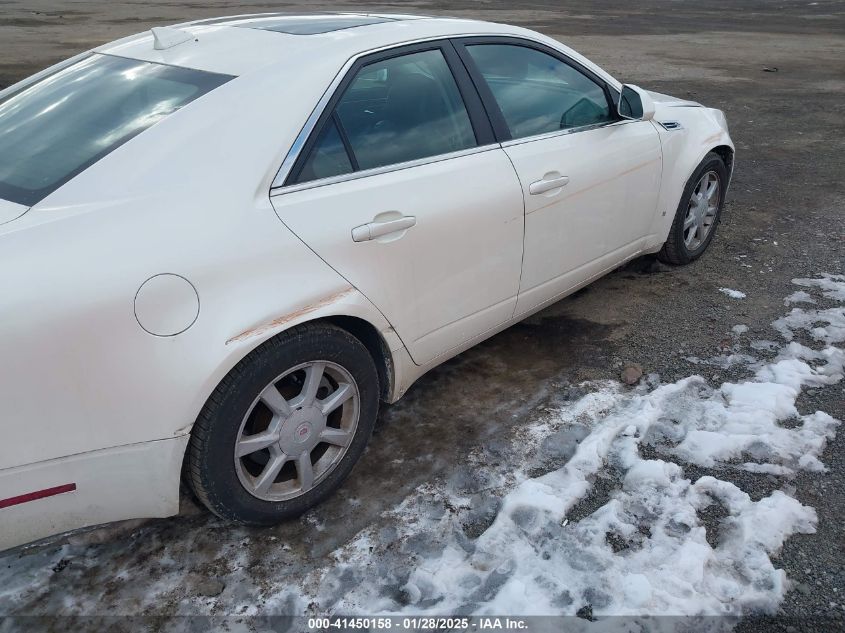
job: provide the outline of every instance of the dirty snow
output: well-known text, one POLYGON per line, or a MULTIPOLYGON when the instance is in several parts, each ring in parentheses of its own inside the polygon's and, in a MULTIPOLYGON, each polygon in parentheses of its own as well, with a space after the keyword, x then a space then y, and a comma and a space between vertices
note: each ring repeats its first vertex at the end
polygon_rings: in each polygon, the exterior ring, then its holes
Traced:
POLYGON ((758 351, 763 351, 770 352, 778 350, 780 348, 780 344, 776 342, 768 340, 756 340, 752 341, 750 345, 753 350, 758 351))
POLYGON ((710 358, 704 359, 694 356, 685 357, 684 360, 695 365, 707 365, 723 369, 728 369, 737 365, 744 365, 756 363, 757 359, 749 354, 739 353, 725 353, 710 358))
POLYGON ((793 279, 791 283, 804 287, 814 287, 822 289, 824 297, 842 302, 845 301, 845 275, 835 275, 824 273, 818 278, 805 278, 793 279))
POLYGON ((811 297, 806 291, 797 291, 787 296, 784 300, 784 305, 789 305, 795 303, 807 303, 812 304, 816 302, 811 297))
POLYGON ((746 299, 746 294, 738 290, 727 288, 719 288, 719 291, 728 296, 735 299, 746 299))
MULTIPOLYGON (((545 439, 557 437, 578 443, 573 455, 564 463, 537 477, 521 470, 486 478, 497 481, 481 496, 462 495, 443 483, 425 486, 393 512, 405 536, 439 544, 437 552, 420 558, 410 569, 392 564, 390 546, 368 531, 335 554, 337 565, 319 572, 310 585, 322 588, 309 597, 330 612, 382 611, 391 613, 572 614, 588 604, 594 615, 736 615, 775 611, 788 588, 788 579, 770 561, 791 534, 815 532, 816 513, 780 490, 756 501, 732 483, 707 476, 692 480, 684 476, 684 462, 706 467, 737 463, 740 469, 784 476, 799 470, 824 470, 819 456, 840 423, 822 411, 801 416, 794 405, 802 388, 830 386, 843 378, 844 351, 829 345, 815 350, 795 342, 784 345, 775 359, 760 366, 751 380, 712 387, 698 375, 651 389, 647 386, 631 390, 610 382, 589 385, 594 391, 531 426, 520 439, 527 456, 541 450, 545 439), (571 512, 594 487, 597 475, 608 470, 615 472, 620 484, 603 505, 585 517, 572 521, 571 512), (463 527, 480 505, 501 497, 493 523, 475 540, 468 538, 463 527), (701 513, 716 503, 729 513, 719 526, 718 545, 708 543, 701 513), (440 501, 455 509, 436 518, 425 510, 440 501), (344 591, 339 578, 352 576, 356 582, 344 591)), ((819 314, 806 313, 781 326, 815 331, 819 314)), ((827 275, 819 281, 802 280, 802 284, 837 293, 840 289, 827 275)), ((470 470, 484 471, 487 466, 470 458, 470 470)), ((827 342, 837 338, 832 324, 830 334, 814 338, 827 342)), ((823 321, 832 323, 831 312, 821 311, 823 321)), ((831 310, 845 317, 842 306, 831 310)))
MULTIPOLYGON (((386 524, 363 530, 310 569, 285 569, 276 579, 250 578, 250 563, 243 550, 224 548, 220 555, 233 558, 226 586, 261 587, 255 591, 232 591, 217 597, 182 597, 178 613, 390 614, 573 615, 587 607, 595 618, 611 615, 737 616, 775 612, 789 588, 789 580, 772 560, 789 536, 815 532, 817 513, 790 496, 786 481, 799 470, 823 472, 822 452, 840 423, 824 412, 800 413, 795 402, 804 388, 821 389, 841 382, 845 368, 845 351, 836 345, 845 338, 845 276, 826 275, 793 281, 829 308, 794 309, 773 324, 782 341, 755 341, 749 346, 767 358, 742 355, 748 379, 717 384, 697 375, 663 385, 654 373, 632 389, 611 380, 578 385, 576 395, 519 428, 505 460, 491 460, 482 446, 438 480, 415 489, 400 505, 385 511, 386 524), (733 469, 780 477, 783 488, 756 500, 733 483, 714 476, 733 469)), ((15 604, 22 596, 49 586, 50 568, 64 552, 63 548, 48 561, 36 554, 0 564, 0 604, 15 604)), ((153 594, 142 597, 145 605, 175 591, 180 574, 162 575, 153 594)), ((696 631, 723 630, 733 619, 701 619, 696 631)), ((71 612, 96 612, 96 601, 77 605, 69 595, 63 605, 71 612)), ((153 563, 167 569, 168 560, 153 563)))

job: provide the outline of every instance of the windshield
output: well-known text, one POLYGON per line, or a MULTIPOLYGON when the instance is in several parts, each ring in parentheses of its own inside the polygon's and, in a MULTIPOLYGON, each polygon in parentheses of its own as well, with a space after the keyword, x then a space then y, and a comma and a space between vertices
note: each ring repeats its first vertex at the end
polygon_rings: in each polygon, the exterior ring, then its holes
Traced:
POLYGON ((229 80, 229 76, 100 54, 96 54, 58 71, 0 100, 0 198, 28 206, 33 205, 118 147, 176 110, 229 80))

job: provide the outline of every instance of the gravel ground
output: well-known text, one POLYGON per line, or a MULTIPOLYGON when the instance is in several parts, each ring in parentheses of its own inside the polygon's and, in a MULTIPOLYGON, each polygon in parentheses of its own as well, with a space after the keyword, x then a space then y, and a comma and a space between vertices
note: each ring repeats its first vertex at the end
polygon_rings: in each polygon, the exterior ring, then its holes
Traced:
MULTIPOLYGON (((730 329, 738 323, 750 326, 739 342, 776 337, 769 324, 785 312, 783 298, 795 291, 791 278, 845 272, 845 104, 845 4, 832 0, 814 2, 644 1, 569 2, 480 2, 310 3, 308 10, 361 8, 467 16, 521 24, 560 39, 625 81, 725 110, 737 148, 737 165, 722 225, 707 256, 686 268, 668 268, 650 259, 638 260, 426 375, 399 404, 384 408, 370 449, 341 494, 301 520, 264 532, 241 530, 229 538, 225 526, 196 508, 186 496, 181 517, 96 530, 70 538, 70 543, 100 543, 109 562, 122 568, 145 564, 159 542, 194 541, 195 562, 185 584, 207 594, 221 565, 220 544, 247 535, 266 543, 269 534, 289 544, 289 557, 311 566, 367 526, 382 522, 381 512, 398 505, 417 485, 449 474, 460 457, 478 446, 495 447, 523 420, 537 414, 580 381, 618 378, 624 363, 633 362, 671 382, 700 371, 685 358, 710 358, 734 343, 730 329), (134 530, 141 530, 147 544, 140 551, 119 544, 134 530), (739 302, 718 291, 722 286, 744 291, 748 298, 739 302)), ((186 2, 55 2, 0 0, 0 87, 90 46, 159 24, 238 12, 303 9, 302 3, 186 2)), ((741 621, 737 631, 843 630, 845 607, 845 480, 845 434, 841 431, 822 456, 828 473, 801 473, 790 483, 799 502, 816 508, 820 520, 816 534, 792 536, 774 562, 796 583, 775 619, 741 621)), ((90 601, 106 612, 121 589, 102 574, 66 574, 72 560, 55 572, 38 611, 61 610, 63 596, 94 590, 85 578, 100 583, 90 601)), ((842 385, 804 392, 798 404, 801 414, 821 410, 845 420, 845 396, 842 385)), ((757 500, 782 484, 770 477, 732 472, 717 475, 733 481, 757 500)), ((703 375, 715 385, 744 376, 742 367, 731 369, 709 368, 703 375)), ((0 558, 0 564, 12 565, 18 555, 47 557, 61 542, 0 558)), ((147 613, 179 613, 176 596, 147 613)), ((611 488, 616 485, 610 476, 597 485, 611 488)), ((589 514, 590 498, 576 510, 589 514)), ((260 558, 258 544, 248 554, 260 558)))

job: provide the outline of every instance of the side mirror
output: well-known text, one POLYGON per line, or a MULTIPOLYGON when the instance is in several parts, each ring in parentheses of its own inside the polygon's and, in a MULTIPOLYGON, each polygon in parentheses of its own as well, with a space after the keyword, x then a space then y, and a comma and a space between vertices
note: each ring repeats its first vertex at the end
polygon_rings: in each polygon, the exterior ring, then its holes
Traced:
POLYGON ((648 93, 637 86, 625 84, 622 89, 617 106, 617 114, 624 119, 648 121, 654 118, 655 110, 654 103, 648 93))

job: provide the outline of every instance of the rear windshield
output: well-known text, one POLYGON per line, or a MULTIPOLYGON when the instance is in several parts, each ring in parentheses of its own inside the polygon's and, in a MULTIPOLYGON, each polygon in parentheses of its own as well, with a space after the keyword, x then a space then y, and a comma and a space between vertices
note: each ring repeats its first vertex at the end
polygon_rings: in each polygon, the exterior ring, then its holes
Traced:
POLYGON ((227 76, 101 54, 95 54, 0 99, 0 198, 28 206, 33 205, 118 147, 176 110, 231 79, 227 76))

